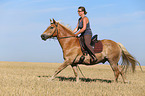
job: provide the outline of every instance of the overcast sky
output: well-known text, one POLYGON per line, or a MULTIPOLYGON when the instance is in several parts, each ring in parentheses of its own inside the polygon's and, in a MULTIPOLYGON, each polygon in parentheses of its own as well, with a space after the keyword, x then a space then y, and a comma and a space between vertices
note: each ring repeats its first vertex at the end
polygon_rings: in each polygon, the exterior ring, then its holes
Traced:
POLYGON ((40 36, 50 24, 49 19, 53 17, 56 21, 61 19, 64 24, 68 24, 71 26, 72 30, 76 27, 79 16, 78 17, 77 8, 80 6, 84 6, 88 12, 87 17, 89 18, 93 34, 98 34, 100 39, 110 39, 116 42, 121 42, 133 56, 137 58, 141 64, 145 66, 145 0, 0 0, 0 61, 14 61, 37 62, 55 62, 59 63, 63 62, 62 50, 57 40, 52 40, 42 41, 40 36))

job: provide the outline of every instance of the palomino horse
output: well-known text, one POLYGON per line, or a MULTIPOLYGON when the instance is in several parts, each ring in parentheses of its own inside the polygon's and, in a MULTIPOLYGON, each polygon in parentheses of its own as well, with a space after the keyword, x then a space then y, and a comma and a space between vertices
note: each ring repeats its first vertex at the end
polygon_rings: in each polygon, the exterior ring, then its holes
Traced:
MULTIPOLYGON (((62 65, 56 70, 54 74, 49 80, 53 80, 58 73, 60 72, 69 65, 71 65, 73 69, 76 79, 77 83, 79 81, 79 77, 77 69, 77 67, 80 63, 80 59, 83 54, 81 50, 79 39, 72 33, 72 31, 67 28, 61 24, 60 24, 53 19, 53 20, 54 21, 50 20, 51 24, 50 25, 44 32, 41 36, 42 40, 47 40, 48 38, 57 37, 58 40, 61 46, 63 51, 63 55, 64 61, 62 65)), ((90 63, 90 57, 89 55, 85 56, 85 58, 83 62, 81 62, 81 64, 88 65, 94 65, 103 62, 107 61, 109 62, 111 67, 114 72, 115 77, 115 81, 117 82, 119 74, 121 74, 124 83, 126 82, 125 79, 123 68, 119 68, 118 63, 119 60, 122 55, 123 60, 122 60, 125 65, 127 65, 131 64, 132 66, 133 72, 134 72, 136 64, 136 59, 132 56, 129 53, 121 43, 117 43, 111 40, 101 40, 103 45, 103 50, 101 53, 97 53, 95 54, 98 60, 94 63, 90 63)))

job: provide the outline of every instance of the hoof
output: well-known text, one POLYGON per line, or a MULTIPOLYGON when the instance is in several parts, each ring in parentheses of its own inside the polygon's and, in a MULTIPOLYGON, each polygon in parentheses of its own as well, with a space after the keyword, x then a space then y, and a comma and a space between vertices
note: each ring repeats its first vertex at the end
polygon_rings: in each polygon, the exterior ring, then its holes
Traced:
POLYGON ((131 82, 129 81, 124 81, 125 84, 131 84, 131 82))
POLYGON ((81 81, 77 80, 76 83, 79 83, 81 81))
POLYGON ((47 80, 50 81, 54 80, 54 77, 52 77, 47 80))

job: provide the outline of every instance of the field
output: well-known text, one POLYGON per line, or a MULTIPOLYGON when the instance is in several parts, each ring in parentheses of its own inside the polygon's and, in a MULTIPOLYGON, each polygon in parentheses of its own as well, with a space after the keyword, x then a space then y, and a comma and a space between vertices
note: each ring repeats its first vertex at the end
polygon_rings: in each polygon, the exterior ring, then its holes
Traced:
MULTIPOLYGON (((80 82, 76 84, 73 72, 71 67, 69 66, 65 69, 59 74, 57 76, 53 81, 49 82, 48 79, 51 75, 52 76, 55 71, 61 64, 59 63, 42 63, 22 62, 0 62, 0 96, 145 96, 145 72, 143 74, 140 69, 138 65, 134 74, 132 72, 128 72, 126 76, 127 80, 131 81, 129 82, 131 83, 124 84, 120 75, 118 84, 114 82, 114 75, 112 70, 109 65, 105 65, 85 66, 81 65, 80 67, 86 78, 82 77, 81 73, 80 76, 80 82)), ((145 71, 145 66, 142 66, 143 70, 145 71)))

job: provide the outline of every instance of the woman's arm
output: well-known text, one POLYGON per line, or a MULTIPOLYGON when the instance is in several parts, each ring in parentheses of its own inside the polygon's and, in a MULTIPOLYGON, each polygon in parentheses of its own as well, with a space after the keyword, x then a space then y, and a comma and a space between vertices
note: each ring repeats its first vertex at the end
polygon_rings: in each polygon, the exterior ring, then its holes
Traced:
POLYGON ((83 18, 83 27, 80 31, 76 33, 76 36, 81 33, 85 31, 86 29, 86 28, 88 21, 87 17, 83 18))

